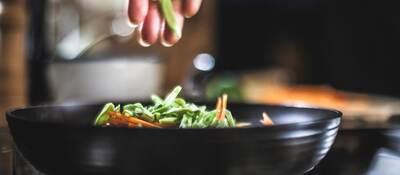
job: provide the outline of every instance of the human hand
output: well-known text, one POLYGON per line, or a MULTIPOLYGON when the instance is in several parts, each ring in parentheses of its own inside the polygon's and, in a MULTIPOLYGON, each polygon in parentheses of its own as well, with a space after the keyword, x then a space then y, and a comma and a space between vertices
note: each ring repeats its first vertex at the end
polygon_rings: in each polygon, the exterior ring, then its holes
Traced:
POLYGON ((149 46, 157 42, 158 38, 160 38, 160 41, 164 46, 169 47, 177 43, 181 37, 181 34, 184 22, 184 17, 189 18, 193 16, 198 12, 202 2, 202 0, 129 0, 128 10, 128 14, 131 24, 138 26, 138 37, 139 43, 143 46, 149 46), (167 23, 164 16, 164 11, 160 5, 163 1, 172 1, 173 9, 175 13, 176 28, 172 29, 167 23))

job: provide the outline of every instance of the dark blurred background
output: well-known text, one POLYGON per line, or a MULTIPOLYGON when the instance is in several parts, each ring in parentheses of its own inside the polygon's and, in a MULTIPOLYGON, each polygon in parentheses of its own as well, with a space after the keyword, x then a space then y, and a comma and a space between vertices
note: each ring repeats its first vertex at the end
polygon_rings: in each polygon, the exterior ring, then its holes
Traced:
POLYGON ((400 96, 400 84, 397 71, 400 54, 398 50, 400 38, 400 12, 394 1, 384 0, 379 2, 370 0, 307 0, 303 1, 289 0, 219 0, 217 14, 217 33, 218 69, 223 69, 239 70, 279 66, 292 70, 296 75, 298 83, 317 84, 328 84, 336 88, 352 91, 400 96))

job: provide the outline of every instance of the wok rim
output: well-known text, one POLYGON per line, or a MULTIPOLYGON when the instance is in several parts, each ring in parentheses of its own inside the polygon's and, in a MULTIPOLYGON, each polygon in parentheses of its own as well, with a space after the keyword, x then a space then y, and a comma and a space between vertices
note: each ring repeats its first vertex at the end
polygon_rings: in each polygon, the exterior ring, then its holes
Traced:
MULTIPOLYGON (((134 130, 138 130, 157 131, 161 130, 166 131, 187 131, 191 132, 196 131, 218 131, 251 130, 266 129, 270 130, 291 129, 303 128, 309 126, 316 124, 330 122, 338 119, 336 126, 328 129, 336 128, 340 126, 342 119, 343 114, 340 110, 333 109, 314 107, 302 107, 286 105, 265 104, 257 103, 231 103, 236 105, 257 106, 261 106, 273 108, 300 109, 298 110, 315 110, 333 114, 331 115, 327 115, 322 119, 315 120, 303 122, 299 122, 273 125, 266 127, 258 126, 254 127, 234 128, 184 128, 186 129, 178 128, 119 128, 117 129, 134 130)), ((44 124, 50 126, 59 126, 75 128, 84 128, 88 129, 99 128, 106 130, 107 129, 116 129, 114 128, 102 128, 97 126, 89 125, 76 125, 65 123, 44 122, 31 120, 22 117, 18 117, 14 112, 20 111, 40 109, 51 108, 78 108, 96 106, 102 106, 98 103, 83 103, 85 104, 63 105, 46 105, 24 106, 16 107, 8 109, 5 113, 6 115, 7 122, 11 119, 26 122, 32 124, 44 124)))

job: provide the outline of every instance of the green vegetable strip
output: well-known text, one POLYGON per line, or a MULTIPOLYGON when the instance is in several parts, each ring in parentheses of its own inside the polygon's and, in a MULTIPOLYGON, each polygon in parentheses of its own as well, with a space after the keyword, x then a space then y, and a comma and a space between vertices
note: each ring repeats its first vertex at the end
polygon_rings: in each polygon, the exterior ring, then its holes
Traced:
POLYGON ((120 112, 121 106, 119 105, 117 105, 114 110, 114 112, 120 112))
POLYGON ((187 103, 186 102, 185 100, 181 98, 177 98, 176 100, 175 98, 175 103, 179 105, 179 106, 183 106, 187 103))
POLYGON ((158 106, 163 104, 164 102, 160 97, 156 95, 152 95, 151 98, 151 99, 155 105, 154 106, 155 108, 158 107, 158 106))
POLYGON ((236 122, 234 118, 233 117, 231 112, 227 110, 226 113, 226 117, 229 127, 235 127, 236 126, 236 122))
MULTIPOLYGON (((94 125, 102 125, 106 123, 108 121, 109 117, 108 112, 113 111, 115 111, 115 108, 113 103, 107 103, 103 108, 96 118, 95 123, 94 121, 94 125)), ((118 107, 117 109, 119 110, 119 105, 116 107, 118 107)))
POLYGON ((172 117, 169 117, 161 119, 160 118, 159 123, 162 125, 174 125, 178 124, 178 118, 172 117))
POLYGON ((127 115, 138 117, 147 121, 152 122, 153 122, 155 118, 154 119, 154 114, 152 113, 141 104, 140 103, 136 103, 134 104, 129 104, 124 106, 123 109, 123 114, 129 114, 127 115))
POLYGON ((168 95, 165 99, 164 101, 164 105, 168 106, 172 104, 175 100, 177 96, 178 96, 182 89, 182 87, 180 86, 176 86, 178 87, 175 87, 173 91, 169 94, 168 95))
POLYGON ((166 20, 166 22, 168 26, 175 35, 179 38, 181 37, 181 33, 179 29, 179 28, 175 14, 175 12, 172 4, 172 0, 160 0, 160 5, 164 16, 166 20))

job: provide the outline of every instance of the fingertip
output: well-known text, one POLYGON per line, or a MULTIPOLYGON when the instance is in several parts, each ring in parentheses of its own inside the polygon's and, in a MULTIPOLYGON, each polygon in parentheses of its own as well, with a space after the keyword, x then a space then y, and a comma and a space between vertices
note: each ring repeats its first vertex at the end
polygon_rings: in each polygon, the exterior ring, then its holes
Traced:
POLYGON ((167 44, 164 38, 165 26, 165 21, 164 19, 161 23, 160 31, 159 36, 160 42, 162 46, 166 47, 170 47, 172 46, 168 45, 168 42, 167 44))
POLYGON ((162 45, 162 46, 167 47, 171 47, 174 45, 169 43, 163 38, 165 37, 161 37, 160 42, 162 45))
POLYGON ((168 28, 166 28, 163 35, 161 42, 163 46, 168 47, 172 47, 174 45, 181 39, 180 36, 177 35, 168 28))
POLYGON ((138 26, 138 24, 131 23, 133 22, 129 19, 127 22, 128 26, 132 28, 137 28, 138 26))
POLYGON ((193 15, 194 17, 196 13, 184 11, 183 14, 184 17, 188 19, 193 17, 193 15))
POLYGON ((159 33, 160 37, 159 35, 161 45, 165 47, 172 47, 173 45, 167 42, 164 36, 165 35, 166 23, 164 20, 161 24, 160 35, 159 33))
POLYGON ((183 14, 185 17, 186 18, 190 18, 196 15, 198 12, 200 8, 202 1, 203 0, 185 0, 184 3, 183 10, 183 14))
POLYGON ((143 47, 147 47, 151 46, 151 44, 144 40, 142 33, 143 28, 143 24, 142 24, 140 25, 139 26, 139 27, 137 31, 137 40, 140 46, 141 45, 143 47))
POLYGON ((185 14, 184 17, 188 19, 192 18, 194 16, 192 15, 193 16, 185 14))
POLYGON ((145 41, 144 41, 142 37, 139 37, 138 39, 138 43, 143 47, 149 47, 153 44, 148 43, 145 41))
POLYGON ((148 0, 129 0, 128 7, 128 16, 130 21, 133 26, 137 26, 143 22, 147 14, 148 10, 149 3, 148 0))

